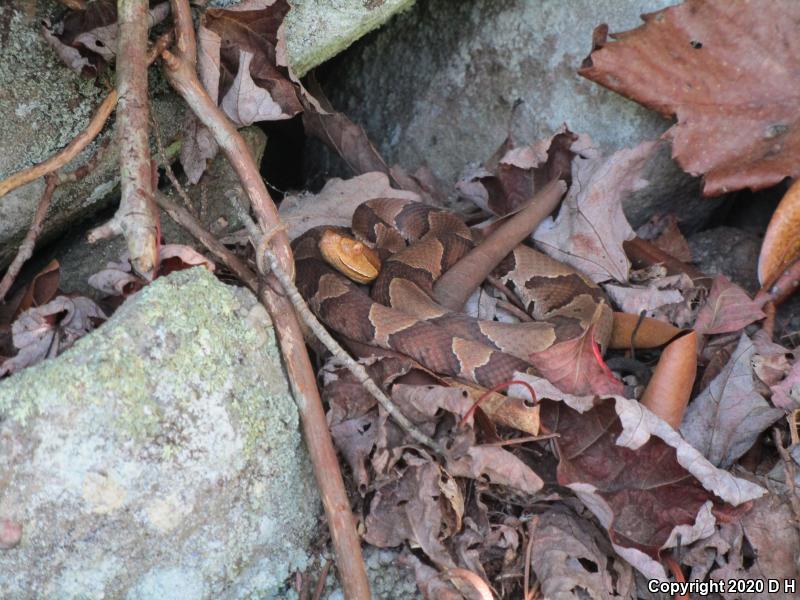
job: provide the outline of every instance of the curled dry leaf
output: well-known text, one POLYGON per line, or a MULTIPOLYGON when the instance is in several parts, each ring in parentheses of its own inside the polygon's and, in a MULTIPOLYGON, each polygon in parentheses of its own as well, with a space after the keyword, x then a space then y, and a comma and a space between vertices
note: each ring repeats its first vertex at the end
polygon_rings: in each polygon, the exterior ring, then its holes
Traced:
POLYGON ((685 410, 690 398, 697 372, 697 360, 696 356, 697 342, 697 336, 694 331, 690 331, 674 340, 664 349, 651 379, 641 399, 641 404, 676 429, 680 426, 685 410))
POLYGON ((84 297, 75 297, 59 296, 42 306, 31 308, 21 314, 12 326, 13 343, 18 350, 17 355, 4 361, 0 366, 0 376, 14 373, 67 349, 78 339, 94 329, 96 325, 106 319, 106 314, 91 300, 84 297))
POLYGON ((768 225, 762 245, 758 263, 758 272, 759 282, 765 287, 769 287, 781 274, 786 268, 800 256, 800 180, 793 183, 781 200, 768 225))
POLYGON ((628 313, 615 312, 611 339, 609 343, 609 349, 648 348, 653 348, 661 346, 672 340, 682 331, 678 328, 663 321, 628 313))
POLYGON ((313 227, 324 225, 331 226, 349 227, 356 207, 368 200, 381 197, 394 197, 416 201, 420 199, 417 194, 392 188, 387 176, 380 172, 371 172, 350 179, 344 180, 336 178, 330 179, 318 194, 305 194, 285 196, 278 211, 282 221, 287 224, 289 238, 294 239, 313 227))
POLYGON ((630 263, 623 249, 623 242, 636 237, 623 212, 622 200, 627 193, 641 188, 647 183, 638 176, 654 150, 657 142, 644 142, 635 148, 621 150, 609 157, 602 157, 596 149, 586 149, 572 160, 572 182, 555 221, 551 224, 545 222, 533 233, 533 239, 543 252, 576 268, 598 283, 610 280, 627 282, 630 263))
POLYGON ((736 332, 748 325, 765 317, 758 303, 751 299, 746 292, 723 275, 719 275, 714 278, 711 290, 707 299, 697 316, 695 328, 698 333, 705 335, 736 332))
POLYGON ((595 49, 579 71, 581 75, 667 116, 676 116, 678 121, 665 135, 672 140, 673 155, 684 170, 695 175, 705 175, 704 195, 711 196, 744 188, 761 189, 777 183, 785 177, 800 175, 800 126, 797 106, 796 73, 800 65, 800 40, 796 34, 796 24, 800 18, 800 3, 790 0, 739 3, 726 0, 688 0, 682 4, 642 16, 645 24, 636 29, 611 36, 615 41, 595 40, 595 49))
POLYGON ((737 347, 727 364, 708 386, 689 406, 680 429, 685 439, 697 449, 713 464, 722 468, 728 468, 751 447, 761 433, 784 415, 783 411, 774 408, 756 391, 753 376, 752 358, 755 352, 755 344, 743 333, 737 347))
MULTIPOLYGON (((608 530, 616 552, 647 577, 665 579, 666 573, 657 559, 661 552, 677 543, 677 532, 681 533, 682 545, 712 534, 716 516, 729 519, 741 513, 747 502, 762 495, 764 491, 761 487, 715 467, 665 422, 635 401, 618 396, 597 400, 592 396, 577 396, 564 393, 544 379, 517 372, 514 376, 529 383, 542 401, 542 430, 559 434, 555 441, 560 459, 557 472, 559 483, 572 489, 608 530)), ((513 386, 510 392, 527 398, 525 386, 513 386)))
POLYGON ((451 475, 485 481, 487 483, 505 486, 527 494, 536 494, 543 486, 543 481, 522 461, 504 449, 496 446, 471 446, 464 454, 447 458, 446 468, 451 475))
POLYGON ((800 409, 800 361, 796 361, 784 379, 775 385, 771 386, 772 398, 772 403, 777 407, 789 412, 800 409))

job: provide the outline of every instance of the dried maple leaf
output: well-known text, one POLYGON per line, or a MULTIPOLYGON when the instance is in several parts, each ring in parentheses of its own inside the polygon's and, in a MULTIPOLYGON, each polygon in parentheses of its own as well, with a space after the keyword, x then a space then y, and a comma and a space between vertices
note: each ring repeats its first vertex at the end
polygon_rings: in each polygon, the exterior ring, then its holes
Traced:
POLYGON ((576 268, 598 283, 610 280, 627 282, 630 263, 622 247, 623 242, 634 238, 635 234, 624 215, 621 201, 627 192, 639 189, 647 183, 638 176, 656 146, 656 142, 644 142, 635 148, 622 150, 609 157, 602 158, 596 149, 586 149, 572 160, 572 183, 554 223, 545 222, 532 234, 537 246, 545 253, 576 268))
MULTIPOLYGON (((527 382, 541 399, 542 429, 560 435, 555 441, 560 459, 557 472, 559 483, 572 489, 608 530, 615 550, 638 570, 648 577, 665 579, 666 575, 657 558, 663 550, 676 544, 676 532, 681 531, 682 543, 686 544, 711 534, 716 516, 729 518, 742 512, 746 502, 763 495, 764 489, 713 466, 666 423, 636 402, 619 396, 598 400, 591 396, 577 396, 563 393, 545 379, 516 372, 515 378, 527 382)), ((528 397, 525 386, 515 385, 510 390, 510 394, 528 397)))
POLYGON ((761 433, 784 415, 783 411, 772 407, 755 389, 751 360, 755 352, 753 342, 743 333, 736 349, 725 367, 689 406, 685 414, 680 430, 685 439, 697 449, 713 464, 722 468, 728 468, 751 447, 761 433))
POLYGON ((800 4, 794 0, 776 0, 738 3, 727 0, 688 0, 682 4, 642 16, 645 24, 634 30, 612 35, 615 41, 595 40, 595 48, 579 71, 581 75, 667 116, 676 115, 678 122, 664 134, 673 141, 673 155, 684 170, 695 175, 704 175, 704 195, 712 196, 747 187, 759 189, 771 186, 786 177, 800 175, 800 130, 796 76, 800 63, 800 39, 797 35, 797 23, 800 19, 800 4))
POLYGON ((17 355, 3 362, 0 366, 0 376, 16 372, 57 354, 68 348, 78 339, 93 329, 97 323, 105 320, 107 315, 90 299, 83 297, 70 298, 66 296, 59 296, 42 306, 31 308, 21 314, 12 326, 13 341, 18 351, 17 355))
POLYGON ((622 394, 624 389, 622 382, 615 378, 603 361, 594 336, 594 326, 592 324, 582 336, 555 344, 545 350, 531 354, 530 361, 543 376, 564 392, 575 395, 598 394, 622 394))
POLYGON ((698 313, 694 328, 701 334, 708 335, 735 332, 754 322, 766 318, 759 304, 752 300, 746 292, 723 275, 719 275, 714 278, 711 290, 705 303, 698 313))
POLYGON ((507 138, 485 165, 466 174, 456 185, 460 194, 488 212, 500 216, 510 214, 523 206, 545 185, 555 178, 571 179, 571 163, 576 151, 590 144, 589 138, 573 133, 563 126, 550 138, 525 146, 516 146, 511 137, 507 138))

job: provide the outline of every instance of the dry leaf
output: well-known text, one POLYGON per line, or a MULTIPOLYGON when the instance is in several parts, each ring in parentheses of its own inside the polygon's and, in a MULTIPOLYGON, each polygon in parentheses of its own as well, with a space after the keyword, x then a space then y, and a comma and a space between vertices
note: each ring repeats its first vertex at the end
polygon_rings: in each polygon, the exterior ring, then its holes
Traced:
POLYGON ((529 526, 529 535, 532 540, 531 567, 541 585, 541 591, 544 598, 577 598, 632 599, 634 590, 633 572, 628 564, 616 557, 597 527, 589 519, 580 519, 570 510, 556 505, 545 513, 534 516, 529 526))
POLYGON ((507 138, 485 165, 466 173, 456 185, 460 195, 468 199, 487 212, 500 216, 510 214, 520 209, 540 190, 554 178, 570 179, 571 173, 571 163, 575 153, 572 148, 582 148, 590 143, 587 137, 575 134, 563 126, 551 138, 526 146, 516 147, 512 138, 507 138))
POLYGON ((682 330, 662 321, 633 314, 615 312, 611 339, 609 343, 609 349, 646 348, 654 348, 664 345, 676 337, 682 330))
MULTIPOLYGON (((560 434, 556 441, 559 451, 558 482, 573 490, 609 531, 615 551, 647 577, 666 579, 664 569, 656 559, 665 548, 672 547, 677 543, 677 532, 681 533, 682 545, 712 534, 716 514, 728 519, 742 511, 736 507, 762 495, 764 491, 761 487, 716 468, 666 423, 635 401, 618 396, 602 400, 563 393, 545 379, 517 372, 514 377, 527 381, 541 400, 543 430, 560 434)), ((515 385, 509 390, 511 394, 528 397, 525 386, 515 385)))
POLYGON ((765 287, 769 287, 793 261, 800 257, 800 180, 794 182, 781 200, 772 217, 766 231, 759 256, 758 269, 759 282, 765 287))
POLYGON ((690 398, 697 372, 697 360, 696 356, 697 342, 697 336, 694 331, 690 331, 671 342, 663 351, 652 377, 640 401, 645 406, 655 414, 676 429, 680 426, 685 410, 690 398))
POLYGON ((763 319, 765 315, 761 310, 760 305, 753 301, 746 292, 723 275, 719 275, 714 278, 711 290, 705 304, 698 313, 695 328, 698 333, 705 335, 736 332, 753 322, 763 319))
POLYGON ((620 282, 627 282, 630 263, 622 247, 624 241, 632 239, 635 235, 623 213, 622 200, 626 193, 639 189, 647 183, 638 176, 656 146, 656 142, 644 142, 635 148, 622 150, 605 159, 594 149, 589 149, 574 158, 572 164, 572 183, 554 223, 543 222, 533 235, 533 239, 543 252, 574 267, 599 283, 613 279, 620 282))
POLYGON ((743 333, 737 347, 728 363, 705 390, 689 405, 680 430, 686 440, 702 453, 713 464, 722 468, 728 468, 751 447, 761 433, 784 415, 783 411, 771 407, 755 389, 751 361, 755 348, 752 341, 743 333))
POLYGON ((771 386, 772 397, 771 398, 773 404, 777 407, 789 412, 800 409, 800 361, 796 361, 787 375, 781 382, 775 385, 771 386))
POLYGON ((705 174, 704 195, 712 196, 744 188, 760 189, 776 184, 785 177, 800 175, 800 131, 798 124, 796 76, 800 54, 800 40, 797 35, 797 23, 800 19, 800 4, 794 0, 731 2, 727 0, 688 0, 682 4, 642 16, 645 24, 636 29, 612 36, 616 41, 595 40, 597 46, 578 73, 666 116, 677 116, 678 123, 664 135, 672 139, 673 155, 684 170, 695 175, 705 174))
POLYGON ((70 347, 75 341, 95 328, 98 323, 106 319, 106 314, 91 300, 84 297, 75 297, 59 296, 42 306, 31 308, 21 314, 12 326, 13 343, 18 350, 17 355, 0 363, 0 377, 11 374, 33 365, 49 357, 54 356, 70 347))
POLYGON ((349 227, 356 207, 370 199, 385 197, 401 198, 419 202, 419 196, 413 193, 392 188, 388 178, 384 173, 372 172, 346 180, 331 178, 317 195, 307 193, 294 196, 286 196, 280 205, 279 212, 282 221, 287 224, 289 238, 292 240, 314 227, 326 225, 331 226, 349 227))
POLYGON ((624 387, 621 381, 617 380, 603 361, 594 336, 594 324, 580 337, 557 343, 543 351, 532 353, 529 362, 534 365, 542 375, 564 392, 575 395, 596 394, 622 394, 624 387))
POLYGON ((679 219, 673 214, 657 214, 646 223, 637 229, 637 234, 639 238, 650 241, 657 247, 679 261, 686 263, 692 263, 692 255, 688 242, 681 232, 678 226, 679 219))
POLYGON ((205 11, 199 29, 200 47, 198 65, 204 85, 213 85, 208 91, 211 96, 238 126, 246 126, 255 122, 277 120, 290 118, 303 110, 293 83, 289 79, 286 70, 276 65, 276 47, 278 30, 290 7, 285 0, 250 0, 224 9, 209 9, 205 11), (214 73, 218 72, 217 87, 213 87, 214 73))
POLYGON ((472 446, 462 455, 456 457, 448 456, 446 464, 447 471, 454 476, 481 480, 487 483, 509 487, 521 492, 529 494, 536 494, 543 486, 543 480, 519 459, 509 452, 502 448, 494 446, 472 446))

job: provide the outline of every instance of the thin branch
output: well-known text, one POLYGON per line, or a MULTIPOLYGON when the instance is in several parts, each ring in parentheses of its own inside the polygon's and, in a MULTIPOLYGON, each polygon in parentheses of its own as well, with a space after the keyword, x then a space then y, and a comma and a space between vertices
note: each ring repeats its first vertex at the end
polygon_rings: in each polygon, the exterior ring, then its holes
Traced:
MULTIPOLYGON (((345 597, 349 600, 367 600, 371 597, 358 535, 319 393, 313 368, 306 349, 297 315, 274 276, 270 273, 265 280, 258 297, 266 307, 273 321, 292 392, 300 414, 304 436, 325 511, 336 556, 336 561, 345 597)), ((280 220, 247 145, 235 128, 210 98, 200 83, 195 70, 194 33, 188 0, 171 0, 177 36, 181 41, 174 53, 165 50, 162 54, 167 78, 200 120, 210 131, 235 170, 257 216, 262 231, 278 230, 272 240, 276 265, 285 272, 293 272, 293 260, 287 234, 279 230, 280 220)))
POLYGON ((43 162, 13 174, 4 180, 0 182, 0 197, 19 187, 23 186, 64 166, 72 160, 93 141, 103 128, 108 118, 115 108, 118 96, 116 90, 112 90, 103 101, 92 117, 86 129, 80 133, 65 147, 59 152, 43 162))
MULTIPOLYGON (((95 112, 86 128, 80 133, 63 149, 43 162, 13 174, 4 180, 0 181, 0 197, 19 187, 23 186, 64 166, 76 157, 99 135, 117 104, 118 96, 117 89, 112 89, 95 112)), ((168 32, 160 36, 148 53, 147 61, 150 66, 172 39, 172 32, 168 32)))

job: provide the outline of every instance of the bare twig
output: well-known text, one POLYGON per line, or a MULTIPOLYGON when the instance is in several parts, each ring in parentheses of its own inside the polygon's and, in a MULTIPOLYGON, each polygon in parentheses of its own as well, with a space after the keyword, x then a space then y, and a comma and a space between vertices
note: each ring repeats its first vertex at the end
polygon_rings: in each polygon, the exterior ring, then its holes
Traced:
MULTIPOLYGON (((357 532, 319 394, 312 365, 306 349, 297 315, 274 275, 266 277, 259 296, 272 317, 294 398, 300 414, 304 435, 328 522, 345 597, 354 600, 369 600, 370 593, 357 532)), ((195 72, 196 55, 193 28, 188 0, 170 0, 176 28, 176 49, 162 53, 167 78, 214 137, 236 172, 256 214, 262 231, 266 232, 279 225, 280 220, 245 141, 206 93, 195 72)), ((286 233, 280 230, 272 240, 276 265, 285 272, 293 272, 293 260, 286 233)))
MULTIPOLYGON (((104 127, 106 122, 116 106, 118 98, 117 89, 112 89, 95 112, 86 128, 80 133, 63 149, 43 162, 13 174, 4 180, 0 181, 0 197, 19 187, 46 175, 64 166, 76 157, 97 137, 104 127)), ((172 32, 167 32, 158 39, 148 53, 147 60, 148 65, 152 64, 172 39, 172 32)))
MULTIPOLYGON (((117 7, 118 22, 117 85, 119 96, 119 107, 116 124, 120 150, 121 201, 113 220, 107 224, 103 231, 111 230, 123 234, 126 240, 132 269, 148 281, 153 279, 158 263, 159 233, 153 195, 153 187, 149 140, 149 108, 147 66, 148 0, 118 0, 117 7)), ((94 241, 97 236, 91 234, 90 241, 94 241)))
POLYGON ((36 242, 41 232, 46 214, 51 203, 54 192, 61 184, 74 182, 85 177, 96 167, 108 146, 108 140, 105 140, 91 158, 83 165, 70 173, 48 173, 45 177, 46 185, 38 204, 30 227, 18 250, 17 254, 9 266, 0 283, 0 302, 4 299, 26 261, 32 256, 36 242))
POLYGON ((33 181, 64 166, 76 157, 87 145, 93 141, 103 128, 108 118, 116 105, 118 96, 116 90, 112 90, 100 105, 90 121, 86 129, 79 134, 64 148, 59 152, 43 162, 13 174, 4 180, 0 182, 0 198, 15 189, 33 181))
POLYGON ((0 301, 2 301, 15 280, 25 262, 32 256, 36 241, 41 231, 44 220, 52 199, 53 194, 57 186, 58 180, 57 175, 51 173, 45 176, 46 184, 37 206, 31 225, 12 262, 0 282, 0 301))

